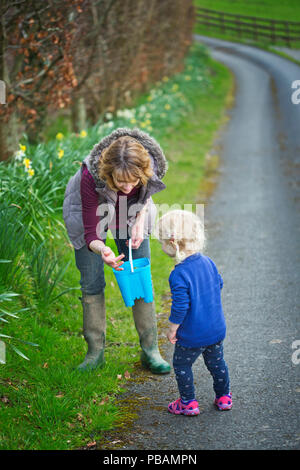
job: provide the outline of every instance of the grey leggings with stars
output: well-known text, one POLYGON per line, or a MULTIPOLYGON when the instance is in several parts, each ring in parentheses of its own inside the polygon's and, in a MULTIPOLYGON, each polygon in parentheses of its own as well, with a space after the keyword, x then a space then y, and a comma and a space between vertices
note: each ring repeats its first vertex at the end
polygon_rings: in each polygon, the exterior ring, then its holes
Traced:
POLYGON ((223 342, 221 341, 213 345, 195 348, 184 347, 175 342, 175 346, 173 360, 173 365, 176 378, 181 399, 185 401, 195 399, 195 394, 192 367, 197 358, 202 354, 206 366, 213 378, 213 387, 217 398, 230 393, 230 383, 228 369, 227 365, 223 357, 223 342))

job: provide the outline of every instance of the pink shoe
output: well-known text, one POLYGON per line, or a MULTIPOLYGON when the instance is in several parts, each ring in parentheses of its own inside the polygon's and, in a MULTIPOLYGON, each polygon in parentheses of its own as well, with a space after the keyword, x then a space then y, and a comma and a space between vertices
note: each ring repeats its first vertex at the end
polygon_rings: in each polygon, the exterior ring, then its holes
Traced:
POLYGON ((198 402, 195 400, 191 401, 188 405, 184 405, 181 401, 181 397, 175 401, 169 404, 168 406, 168 410, 170 413, 179 415, 180 414, 192 416, 198 415, 200 412, 198 405, 198 402))
POLYGON ((225 395, 219 398, 216 398, 214 402, 214 403, 220 411, 226 410, 230 410, 232 407, 232 394, 230 393, 227 395, 225 395))

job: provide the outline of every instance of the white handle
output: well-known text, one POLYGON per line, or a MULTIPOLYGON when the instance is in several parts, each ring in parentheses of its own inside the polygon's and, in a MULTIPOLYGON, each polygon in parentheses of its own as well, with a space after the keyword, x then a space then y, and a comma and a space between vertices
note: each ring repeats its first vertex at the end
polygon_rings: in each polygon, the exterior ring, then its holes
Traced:
POLYGON ((132 241, 130 237, 129 242, 129 260, 131 267, 131 272, 134 272, 132 257, 132 241))

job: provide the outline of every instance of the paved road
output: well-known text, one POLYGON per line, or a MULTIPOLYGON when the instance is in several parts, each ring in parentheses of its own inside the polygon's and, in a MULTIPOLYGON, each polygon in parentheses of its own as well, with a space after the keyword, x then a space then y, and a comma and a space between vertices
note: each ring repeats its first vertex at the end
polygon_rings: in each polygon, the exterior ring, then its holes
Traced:
MULTIPOLYGON (((300 365, 292 362, 293 343, 299 339, 299 266, 299 181, 295 172, 299 166, 300 144, 300 106, 291 103, 291 83, 300 77, 300 67, 276 55, 250 47, 206 38, 206 42, 214 58, 226 64, 234 73, 236 81, 235 105, 229 112, 230 120, 221 138, 222 150, 219 183, 205 210, 205 220, 209 240, 206 252, 216 262, 224 278, 223 301, 229 331, 225 342, 225 356, 229 366, 234 406, 231 411, 221 413, 214 409, 211 377, 205 368, 201 357, 194 366, 197 397, 203 412, 197 417, 172 416, 166 411, 167 403, 178 395, 174 374, 131 385, 130 395, 139 397, 144 404, 137 420, 127 436, 115 436, 121 449, 168 450, 229 449, 300 449, 299 407, 300 387, 299 381, 300 365)), ((168 345, 164 356, 171 360, 173 347, 168 345)))

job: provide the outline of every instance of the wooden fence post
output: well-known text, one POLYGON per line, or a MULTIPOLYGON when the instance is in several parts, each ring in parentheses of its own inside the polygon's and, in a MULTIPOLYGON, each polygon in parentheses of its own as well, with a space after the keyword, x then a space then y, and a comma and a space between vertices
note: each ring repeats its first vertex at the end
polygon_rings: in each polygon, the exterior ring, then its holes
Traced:
POLYGON ((224 12, 220 12, 222 27, 222 32, 225 33, 226 29, 225 30, 225 25, 224 12))
POLYGON ((274 20, 270 20, 270 24, 272 29, 271 31, 271 35, 270 35, 272 43, 274 43, 275 45, 276 41, 275 26, 275 22, 274 20))
POLYGON ((285 24, 286 29, 285 27, 286 31, 286 43, 289 48, 291 46, 290 35, 289 24, 287 21, 285 24))

